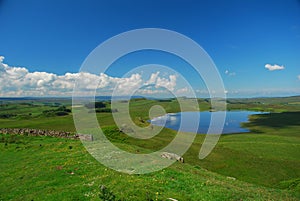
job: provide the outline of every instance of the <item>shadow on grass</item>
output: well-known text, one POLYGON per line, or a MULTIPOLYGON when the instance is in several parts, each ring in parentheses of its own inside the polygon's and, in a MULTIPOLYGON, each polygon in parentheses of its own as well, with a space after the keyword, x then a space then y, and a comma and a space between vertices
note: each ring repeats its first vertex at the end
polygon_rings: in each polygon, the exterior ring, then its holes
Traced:
POLYGON ((283 112, 281 113, 270 113, 266 114, 254 115, 251 117, 250 118, 250 122, 248 123, 244 123, 245 127, 249 127, 251 131, 251 127, 256 126, 260 126, 276 128, 282 128, 292 126, 300 126, 300 112, 283 112))

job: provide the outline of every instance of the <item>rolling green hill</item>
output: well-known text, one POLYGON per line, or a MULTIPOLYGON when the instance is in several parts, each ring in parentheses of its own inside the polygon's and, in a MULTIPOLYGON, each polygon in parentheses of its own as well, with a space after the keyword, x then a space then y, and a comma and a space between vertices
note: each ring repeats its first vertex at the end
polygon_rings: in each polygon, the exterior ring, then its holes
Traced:
MULTIPOLYGON (((102 165, 89 155, 79 140, 47 137, 35 137, 0 134, 0 200, 99 200, 100 185, 105 185, 110 193, 115 196, 117 200, 166 200, 172 198, 179 200, 300 200, 300 146, 299 125, 300 113, 299 97, 289 97, 291 98, 266 99, 266 101, 254 99, 229 99, 228 108, 235 109, 252 109, 246 107, 253 104, 260 107, 265 111, 272 109, 275 113, 250 116, 250 122, 242 124, 251 130, 251 133, 222 135, 217 145, 211 154, 203 160, 198 160, 198 154, 205 135, 198 135, 190 148, 184 155, 185 163, 176 162, 171 166, 163 170, 149 174, 141 175, 129 175, 111 170, 102 165)), ((64 116, 47 116, 43 111, 51 110, 55 111, 64 104, 68 110, 72 108, 65 102, 58 104, 44 104, 39 101, 28 104, 28 99, 24 102, 2 102, 0 114, 16 114, 11 116, 1 116, 0 123, 0 128, 31 128, 68 131, 75 131, 71 112, 64 116)), ((147 140, 136 139, 123 134, 114 124, 111 112, 101 112, 96 114, 108 139, 124 150, 134 153, 148 153, 160 149, 168 144, 176 134, 174 130, 164 129, 159 135, 147 140)), ((147 125, 148 111, 152 106, 158 104, 165 108, 167 112, 175 112, 179 111, 177 100, 165 101, 139 99, 130 101, 131 116, 136 124, 142 126, 147 125)), ((198 99, 200 109, 210 110, 209 100, 198 99)), ((108 109, 110 106, 109 102, 105 102, 108 109)), ((182 135, 189 135, 189 133, 178 133, 182 135)))

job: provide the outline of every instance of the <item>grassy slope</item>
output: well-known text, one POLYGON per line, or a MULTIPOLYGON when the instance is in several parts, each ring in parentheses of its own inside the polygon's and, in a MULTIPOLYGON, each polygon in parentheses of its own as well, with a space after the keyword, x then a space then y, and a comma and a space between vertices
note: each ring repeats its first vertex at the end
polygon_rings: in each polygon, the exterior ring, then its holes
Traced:
POLYGON ((165 200, 170 197, 182 200, 298 200, 289 193, 289 191, 272 189, 261 187, 225 177, 198 167, 194 167, 187 163, 186 164, 176 163, 170 167, 158 172, 144 175, 129 175, 116 172, 108 169, 100 164, 88 154, 79 141, 52 138, 48 137, 29 137, 17 136, 16 138, 2 135, 3 138, 0 144, 0 149, 1 153, 0 174, 1 181, 0 186, 0 200, 96 200, 99 192, 98 186, 104 184, 121 200, 165 200))

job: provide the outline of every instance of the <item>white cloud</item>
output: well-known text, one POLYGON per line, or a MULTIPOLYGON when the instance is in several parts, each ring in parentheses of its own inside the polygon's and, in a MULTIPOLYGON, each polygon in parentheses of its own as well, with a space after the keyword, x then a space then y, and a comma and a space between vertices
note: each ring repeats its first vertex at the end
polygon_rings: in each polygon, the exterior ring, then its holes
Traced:
POLYGON ((158 76, 160 73, 159 71, 155 73, 152 73, 149 79, 145 84, 148 85, 155 84, 157 80, 158 76))
POLYGON ((266 68, 270 71, 278 70, 282 70, 286 68, 283 66, 284 65, 280 66, 276 64, 272 65, 270 64, 266 64, 265 67, 266 68))
POLYGON ((143 86, 143 82, 142 77, 140 74, 136 73, 137 74, 133 74, 128 78, 116 78, 108 77, 110 78, 110 82, 108 86, 110 87, 115 85, 116 86, 115 91, 116 89, 115 95, 128 95, 137 90, 142 86, 143 86))
MULTIPOLYGON (((168 78, 158 76, 160 72, 152 73, 148 81, 144 81, 142 75, 138 73, 133 74, 128 77, 121 78, 117 77, 112 77, 102 73, 98 75, 85 72, 75 73, 67 73, 63 75, 57 75, 52 73, 42 72, 29 72, 25 67, 13 67, 3 63, 4 57, 0 55, 0 96, 4 97, 7 96, 71 96, 72 94, 75 81, 80 82, 80 89, 88 95, 96 89, 101 92, 104 91, 109 94, 105 94, 101 93, 101 95, 111 95, 112 90, 117 89, 117 95, 127 95, 143 86, 152 85, 156 88, 164 88, 171 91, 175 90, 176 84, 176 75, 169 75, 168 78)), ((152 91, 148 90, 143 91, 143 93, 151 94, 160 91, 152 91)))
POLYGON ((229 76, 235 76, 237 74, 234 72, 230 72, 229 70, 225 70, 225 74, 229 76))
POLYGON ((189 92, 189 89, 186 87, 182 88, 181 88, 176 91, 178 95, 179 94, 185 94, 189 92))
POLYGON ((169 79, 162 77, 163 78, 159 77, 157 78, 155 86, 156 88, 163 87, 164 87, 169 90, 172 91, 175 89, 176 83, 176 79, 177 79, 176 75, 169 75, 169 79))
POLYGON ((298 79, 300 80, 300 75, 298 75, 298 79))
POLYGON ((144 85, 155 85, 156 88, 164 87, 170 91, 174 91, 176 85, 176 81, 177 79, 176 75, 169 75, 169 78, 159 77, 160 72, 159 71, 155 73, 152 73, 149 79, 144 85))
POLYGON ((139 89, 138 92, 139 94, 146 95, 163 94, 167 92, 165 90, 151 89, 139 89))

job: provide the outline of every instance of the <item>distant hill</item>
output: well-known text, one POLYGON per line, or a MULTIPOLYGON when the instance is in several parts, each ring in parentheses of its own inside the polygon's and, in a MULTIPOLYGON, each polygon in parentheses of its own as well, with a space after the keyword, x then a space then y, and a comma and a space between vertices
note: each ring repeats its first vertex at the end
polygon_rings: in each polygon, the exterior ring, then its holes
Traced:
MULTIPOLYGON (((294 103, 299 102, 300 104, 300 95, 296 95, 298 96, 280 97, 266 97, 246 98, 227 98, 227 102, 235 103, 239 102, 246 103, 253 103, 257 102, 262 103, 275 104, 282 103, 280 104, 287 103, 294 103)), ((49 102, 62 100, 66 101, 69 100, 69 101, 73 98, 71 97, 0 97, 0 101, 51 101, 49 102)), ((113 98, 119 100, 130 99, 128 98, 135 99, 139 99, 144 98, 150 100, 166 100, 177 99, 175 98, 164 98, 160 99, 151 97, 137 96, 131 96, 133 97, 125 96, 117 96, 113 98)), ((97 101, 107 101, 112 99, 112 97, 110 96, 96 96, 95 99, 97 101)), ((208 100, 209 102, 210 98, 198 98, 201 99, 208 100)))

